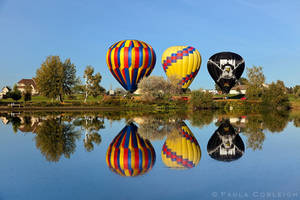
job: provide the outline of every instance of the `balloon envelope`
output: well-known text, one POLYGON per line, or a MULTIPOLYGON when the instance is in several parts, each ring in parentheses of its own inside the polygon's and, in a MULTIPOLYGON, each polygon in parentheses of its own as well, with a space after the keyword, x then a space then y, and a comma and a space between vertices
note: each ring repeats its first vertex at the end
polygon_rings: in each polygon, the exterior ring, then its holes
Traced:
POLYGON ((114 139, 109 146, 106 156, 106 162, 110 169, 120 175, 125 176, 135 176, 143 174, 149 171, 153 166, 155 162, 155 158, 156 158, 154 149, 149 141, 150 140, 145 140, 138 135, 137 130, 137 126, 132 123, 125 126, 121 131, 114 139))
POLYGON ((187 169, 195 167, 199 162, 201 158, 201 150, 199 145, 196 139, 190 130, 183 121, 182 124, 169 135, 168 135, 166 140, 163 146, 161 154, 163 162, 167 167, 181 169, 187 169))
POLYGON ((235 85, 237 81, 241 76, 243 72, 245 67, 245 63, 242 57, 239 55, 235 53, 229 52, 222 52, 220 53, 215 54, 208 59, 207 67, 209 72, 211 76, 215 82, 221 89, 224 93, 229 93, 230 89, 235 85))
POLYGON ((201 62, 201 57, 199 51, 194 48, 190 46, 172 46, 165 50, 162 56, 162 65, 165 72, 168 78, 172 77, 173 76, 178 78, 179 79, 183 89, 184 89, 188 88, 190 84, 191 84, 198 72, 200 68, 201 62))
POLYGON ((207 146, 207 150, 210 156, 214 159, 221 161, 225 161, 227 162, 239 159, 243 154, 245 150, 244 144, 240 136, 239 135, 228 121, 224 121, 219 127, 211 137, 209 141, 207 146))
POLYGON ((133 92, 137 89, 137 85, 142 78, 150 75, 155 65, 156 60, 156 56, 154 51, 152 47, 146 43, 142 41, 136 40, 122 40, 112 45, 107 52, 106 59, 107 64, 112 74, 119 83, 128 91, 133 92))

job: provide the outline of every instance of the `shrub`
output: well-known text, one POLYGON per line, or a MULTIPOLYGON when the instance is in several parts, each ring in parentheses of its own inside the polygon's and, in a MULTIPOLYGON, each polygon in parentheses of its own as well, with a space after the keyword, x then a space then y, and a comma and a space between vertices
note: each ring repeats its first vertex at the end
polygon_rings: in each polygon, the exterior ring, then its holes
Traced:
POLYGON ((206 92, 199 90, 195 91, 192 91, 190 101, 189 99, 189 103, 193 110, 202 109, 216 108, 213 100, 213 95, 210 93, 206 91, 206 92))

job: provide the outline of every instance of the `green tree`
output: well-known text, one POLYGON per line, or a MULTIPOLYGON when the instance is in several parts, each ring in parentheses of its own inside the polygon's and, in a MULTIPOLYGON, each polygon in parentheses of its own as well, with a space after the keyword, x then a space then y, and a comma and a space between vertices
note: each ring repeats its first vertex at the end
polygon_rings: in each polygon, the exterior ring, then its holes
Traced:
POLYGON ((23 97, 25 102, 30 101, 32 96, 32 89, 30 85, 26 85, 25 88, 25 92, 24 90, 23 97))
POLYGON ((203 109, 207 109, 214 108, 215 106, 213 99, 213 95, 207 91, 205 92, 201 90, 195 90, 197 91, 192 91, 190 98, 189 103, 193 110, 203 109))
POLYGON ((252 68, 247 68, 248 87, 246 93, 246 95, 248 99, 259 99, 261 96, 263 92, 263 85, 265 81, 265 77, 262 71, 262 67, 258 66, 260 67, 253 66, 252 68))
POLYGON ((63 79, 62 84, 63 82, 62 90, 63 88, 63 94, 70 95, 73 93, 73 90, 75 86, 79 81, 80 79, 76 77, 76 68, 74 64, 72 63, 71 62, 70 58, 66 59, 62 65, 63 65, 63 79))
POLYGON ((70 59, 66 59, 63 64, 58 56, 48 56, 36 73, 36 83, 39 91, 42 95, 53 99, 58 98, 60 102, 63 102, 63 97, 66 93, 66 95, 70 95, 75 84, 77 80, 76 77, 76 70, 75 65, 71 63, 70 59))
POLYGON ((37 128, 37 134, 35 138, 36 143, 36 147, 38 148, 48 161, 57 162, 63 154, 66 158, 70 158, 70 155, 74 153, 76 148, 76 140, 80 138, 80 132, 75 130, 73 125, 69 124, 62 123, 60 119, 50 118, 41 123, 43 124, 37 128))
POLYGON ((14 85, 13 89, 10 93, 9 95, 13 100, 17 101, 21 99, 22 98, 22 94, 20 90, 18 89, 17 85, 14 85))
POLYGON ((96 97, 100 95, 100 94, 105 92, 105 89, 99 85, 102 79, 102 77, 99 72, 94 75, 94 69, 91 65, 87 66, 84 72, 84 76, 83 76, 85 80, 85 103, 87 100, 88 96, 93 95, 91 96, 96 97))
POLYGON ((276 83, 272 82, 269 86, 269 87, 264 89, 264 91, 262 95, 262 100, 263 104, 273 109, 288 109, 290 106, 290 104, 288 96, 285 85, 284 84, 282 81, 277 81, 276 83))

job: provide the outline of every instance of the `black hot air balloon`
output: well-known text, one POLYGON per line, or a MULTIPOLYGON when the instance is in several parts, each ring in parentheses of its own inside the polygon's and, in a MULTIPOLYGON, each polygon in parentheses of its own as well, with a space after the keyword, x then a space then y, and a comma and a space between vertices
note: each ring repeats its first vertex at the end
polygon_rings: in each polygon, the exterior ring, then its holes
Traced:
POLYGON ((221 89, 224 93, 229 93, 230 89, 235 85, 237 81, 241 76, 243 72, 245 67, 245 63, 242 57, 239 55, 235 53, 229 52, 221 52, 211 56, 209 60, 208 59, 207 67, 210 74, 213 79, 216 83, 221 89))
POLYGON ((232 161, 239 159, 243 154, 245 150, 245 147, 243 142, 241 138, 229 122, 227 119, 225 122, 223 122, 211 137, 208 143, 207 148, 208 154, 214 159, 221 161, 229 162, 232 161))

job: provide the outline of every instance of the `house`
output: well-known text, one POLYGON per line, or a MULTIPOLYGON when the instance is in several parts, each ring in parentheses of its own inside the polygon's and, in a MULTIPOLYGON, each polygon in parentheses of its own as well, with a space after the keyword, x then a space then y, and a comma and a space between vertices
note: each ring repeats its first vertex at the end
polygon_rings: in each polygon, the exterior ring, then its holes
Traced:
POLYGON ((238 85, 236 86, 231 89, 229 94, 246 94, 246 91, 248 87, 247 85, 238 85))
POLYGON ((25 92, 26 85, 27 86, 29 85, 31 87, 32 95, 37 95, 38 93, 37 87, 35 82, 34 79, 23 79, 21 80, 17 83, 17 87, 22 93, 25 92))
POLYGON ((12 90, 7 86, 5 87, 3 87, 0 93, 0 99, 2 99, 4 95, 5 95, 12 90))

